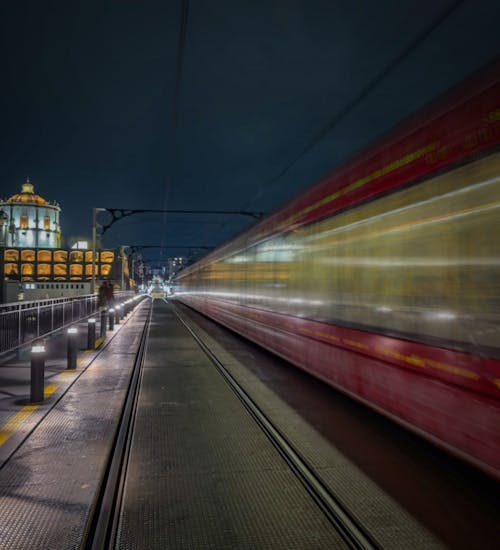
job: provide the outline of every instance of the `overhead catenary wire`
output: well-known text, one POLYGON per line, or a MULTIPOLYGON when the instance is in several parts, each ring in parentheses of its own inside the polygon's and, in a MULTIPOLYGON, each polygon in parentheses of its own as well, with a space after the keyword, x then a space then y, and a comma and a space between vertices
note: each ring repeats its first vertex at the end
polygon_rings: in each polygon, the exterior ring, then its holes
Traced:
POLYGON ((412 53, 432 34, 463 4, 465 0, 456 0, 449 5, 425 28, 419 33, 377 74, 326 124, 309 140, 294 158, 287 163, 285 167, 262 186, 256 194, 240 208, 245 209, 256 200, 262 196, 277 184, 278 181, 319 143, 354 109, 400 64, 412 53))
MULTIPOLYGON (((178 130, 179 122, 181 87, 184 60, 184 56, 188 25, 189 7, 189 0, 180 0, 180 18, 176 57, 174 84, 174 90, 172 102, 170 128, 170 148, 171 154, 166 156, 169 158, 169 166, 165 185, 163 201, 163 210, 167 210, 168 203, 172 179, 175 172, 175 160, 178 156, 179 142, 178 130)), ((167 216, 165 212, 162 217, 161 242, 162 247, 165 243, 167 216)))

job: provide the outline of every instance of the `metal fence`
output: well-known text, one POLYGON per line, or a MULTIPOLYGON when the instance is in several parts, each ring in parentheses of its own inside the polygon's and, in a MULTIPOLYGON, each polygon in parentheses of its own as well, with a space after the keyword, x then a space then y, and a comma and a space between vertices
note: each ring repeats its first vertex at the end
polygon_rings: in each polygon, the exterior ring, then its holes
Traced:
MULTIPOLYGON (((78 297, 50 299, 28 302, 15 302, 0 306, 0 355, 13 350, 17 348, 91 315, 97 311, 97 295, 87 295, 78 297)), ((135 293, 131 292, 117 292, 115 298, 120 299, 135 293)))

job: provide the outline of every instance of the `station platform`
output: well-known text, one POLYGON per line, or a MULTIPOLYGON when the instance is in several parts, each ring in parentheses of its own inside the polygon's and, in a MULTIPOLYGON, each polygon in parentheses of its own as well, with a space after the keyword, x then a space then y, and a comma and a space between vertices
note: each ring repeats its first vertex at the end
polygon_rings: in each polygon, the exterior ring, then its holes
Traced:
MULTIPOLYGON (((142 330, 147 313, 142 303, 124 324, 115 326, 98 350, 81 352, 75 370, 66 369, 64 333, 48 341, 49 356, 46 370, 45 401, 40 404, 29 404, 29 356, 13 357, 0 367, 0 382, 2 389, 2 425, 0 429, 0 506, 2 518, 0 525, 0 547, 18 549, 81 548, 84 543, 88 522, 107 460, 113 444, 115 431, 135 356, 138 336, 142 330)), ((85 347, 80 341, 79 348, 85 347)))
MULTIPOLYGON (((313 508, 296 479, 270 450, 265 439, 246 412, 238 408, 235 398, 169 306, 159 301, 150 329, 148 349, 143 368, 141 386, 124 491, 117 548, 306 548, 312 545, 317 548, 343 547, 341 540, 321 514, 310 515, 313 508), (272 486, 278 488, 285 502, 277 506, 272 486)), ((17 549, 86 548, 92 515, 113 443, 141 333, 150 308, 148 300, 109 340, 103 350, 81 362, 76 372, 60 371, 52 364, 48 387, 61 377, 69 379, 61 395, 51 391, 46 403, 39 407, 23 432, 12 436, 18 446, 0 470, 1 548, 17 549), (30 430, 29 436, 20 445, 18 440, 30 430)))
POLYGON ((367 529, 366 548, 440 548, 444 545, 336 449, 325 450, 326 442, 278 394, 274 393, 199 326, 195 327, 184 309, 160 299, 142 301, 123 323, 110 332, 100 349, 82 355, 76 370, 68 373, 61 358, 51 361, 45 402, 22 416, 23 400, 20 380, 13 374, 15 365, 0 367, 0 379, 5 397, 0 442, 0 548, 5 549, 78 549, 82 548, 165 549, 331 549, 352 547, 321 508, 246 407, 203 347, 220 359, 236 379, 250 389, 254 400, 264 404, 268 418, 285 420, 290 437, 302 441, 301 455, 320 473, 367 529), (146 342, 121 477, 121 484, 114 497, 112 539, 100 544, 94 533, 105 480, 109 475, 109 460, 117 443, 117 432, 143 336, 146 342))

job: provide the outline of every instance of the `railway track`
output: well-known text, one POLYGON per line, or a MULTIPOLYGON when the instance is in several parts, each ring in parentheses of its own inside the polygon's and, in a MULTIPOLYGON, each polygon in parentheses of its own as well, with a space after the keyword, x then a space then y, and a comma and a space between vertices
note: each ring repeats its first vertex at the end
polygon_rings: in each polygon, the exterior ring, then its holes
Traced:
MULTIPOLYGON (((379 547, 370 536, 315 473, 307 462, 272 422, 200 337, 190 321, 176 308, 175 313, 179 319, 251 416, 265 434, 270 442, 291 470, 300 481, 318 507, 342 538, 348 548, 357 549, 371 549, 379 547)), ((93 518, 86 533, 84 547, 89 550, 98 550, 115 547, 119 530, 119 522, 123 490, 127 474, 128 462, 135 421, 142 369, 148 340, 152 312, 151 308, 141 336, 132 376, 108 466, 102 481, 102 489, 98 497, 93 518)))
POLYGON ((371 549, 380 548, 377 544, 358 521, 349 513, 338 498, 328 488, 316 474, 314 470, 274 424, 241 385, 237 381, 197 333, 191 322, 176 308, 176 315, 186 328, 248 412, 253 418, 291 470, 300 481, 306 490, 328 520, 332 524, 348 547, 354 549, 371 549))
POLYGON ((120 512, 124 485, 126 479, 128 462, 135 420, 140 387, 140 381, 150 327, 153 308, 151 307, 141 335, 125 403, 119 422, 112 453, 109 460, 107 468, 102 481, 102 488, 96 503, 93 519, 86 534, 84 548, 90 550, 101 550, 114 547, 118 532, 120 512))

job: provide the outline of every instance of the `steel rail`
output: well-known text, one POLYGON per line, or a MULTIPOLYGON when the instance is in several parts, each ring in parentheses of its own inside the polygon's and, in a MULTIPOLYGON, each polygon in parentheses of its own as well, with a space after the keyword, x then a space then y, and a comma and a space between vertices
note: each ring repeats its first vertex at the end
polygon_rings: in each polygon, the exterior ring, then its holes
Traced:
POLYGON ((90 550, 100 550, 113 547, 116 540, 124 486, 126 478, 131 445, 137 409, 141 377, 149 333, 153 308, 152 301, 149 301, 150 307, 144 327, 142 331, 129 385, 127 391, 125 402, 118 424, 114 442, 111 449, 108 465, 101 482, 101 489, 94 506, 94 511, 85 536, 84 548, 90 550))
POLYGON ((174 310, 177 316, 222 376, 231 389, 260 427, 296 476, 328 519, 338 532, 349 548, 366 550, 381 548, 345 508, 336 496, 331 492, 299 453, 236 380, 194 330, 183 314, 174 305, 174 310))

